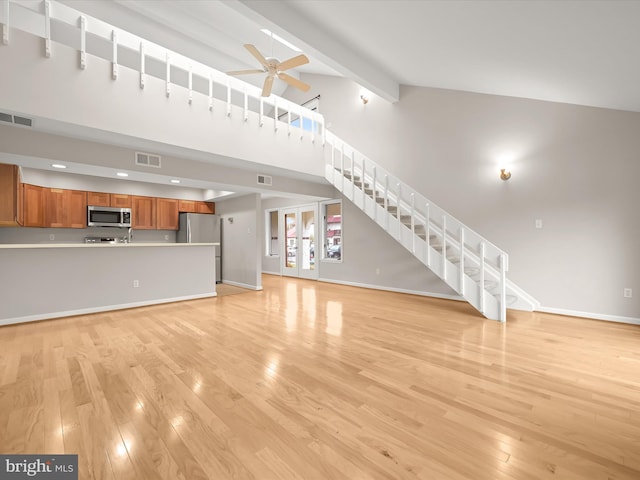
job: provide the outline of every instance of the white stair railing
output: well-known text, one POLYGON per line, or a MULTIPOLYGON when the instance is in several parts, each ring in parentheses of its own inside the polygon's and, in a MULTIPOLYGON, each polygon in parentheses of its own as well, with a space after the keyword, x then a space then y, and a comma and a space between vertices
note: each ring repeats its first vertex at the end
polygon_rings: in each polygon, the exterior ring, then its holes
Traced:
POLYGON ((506 309, 508 301, 518 299, 510 290, 506 276, 509 255, 425 197, 420 193, 331 133, 326 131, 327 159, 325 177, 352 202, 485 316, 495 320, 506 321, 506 309))

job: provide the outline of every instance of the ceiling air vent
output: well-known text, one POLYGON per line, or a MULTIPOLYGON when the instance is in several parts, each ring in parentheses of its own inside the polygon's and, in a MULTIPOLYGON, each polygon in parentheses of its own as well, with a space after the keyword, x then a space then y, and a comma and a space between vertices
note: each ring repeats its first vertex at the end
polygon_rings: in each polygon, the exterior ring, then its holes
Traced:
POLYGON ((257 174, 257 182, 259 185, 272 186, 272 177, 270 176, 257 174))
POLYGON ((136 165, 140 165, 142 166, 160 168, 161 166, 161 156, 149 153, 140 152, 136 152, 135 157, 135 161, 136 165))
POLYGON ((33 120, 29 118, 16 115, 12 115, 7 113, 0 112, 0 121, 28 127, 32 127, 33 120))

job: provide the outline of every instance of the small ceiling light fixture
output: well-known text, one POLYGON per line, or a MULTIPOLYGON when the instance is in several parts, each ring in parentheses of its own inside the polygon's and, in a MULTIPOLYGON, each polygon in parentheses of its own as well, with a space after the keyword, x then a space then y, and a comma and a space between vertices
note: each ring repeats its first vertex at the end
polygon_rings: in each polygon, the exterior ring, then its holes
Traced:
POLYGON ((174 184, 179 184, 180 182, 180 180, 176 179, 171 179, 170 182, 174 184))
POLYGON ((128 173, 122 172, 117 172, 117 174, 116 175, 120 177, 127 177, 129 176, 128 173))
POLYGON ((294 51, 297 52, 302 52, 302 50, 286 40, 276 34, 265 28, 259 30, 264 33, 271 38, 288 47, 294 51))
POLYGON ((66 165, 58 164, 51 164, 51 167, 58 169, 66 169, 67 167, 66 165))
POLYGON ((500 179, 504 181, 506 181, 510 179, 511 177, 511 172, 509 171, 505 168, 501 168, 500 171, 500 179))

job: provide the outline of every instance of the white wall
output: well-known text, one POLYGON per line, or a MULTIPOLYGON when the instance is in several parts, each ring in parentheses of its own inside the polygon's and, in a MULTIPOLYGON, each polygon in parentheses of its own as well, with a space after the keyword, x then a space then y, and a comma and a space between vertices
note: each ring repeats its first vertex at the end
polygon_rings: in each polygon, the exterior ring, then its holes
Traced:
POLYGON ((262 290, 261 273, 261 242, 262 234, 260 217, 262 213, 260 205, 260 197, 257 193, 243 196, 216 203, 216 213, 220 215, 222 220, 222 282, 258 290, 262 290))
POLYGON ((321 93, 320 109, 333 132, 509 253, 510 257, 509 278, 540 301, 544 308, 635 318, 640 317, 640 254, 636 246, 640 230, 640 216, 636 212, 640 197, 637 181, 640 177, 640 114, 636 113, 438 89, 402 86, 400 102, 391 105, 375 97, 365 106, 359 99, 360 87, 345 79, 316 75, 305 75, 303 79, 314 87, 304 95, 290 88, 287 97, 295 101, 302 101, 321 93), (501 155, 511 154, 512 179, 505 183, 498 178, 501 155), (634 299, 623 298, 624 287, 634 288, 634 299), (535 219, 543 220, 543 229, 535 229, 535 219))

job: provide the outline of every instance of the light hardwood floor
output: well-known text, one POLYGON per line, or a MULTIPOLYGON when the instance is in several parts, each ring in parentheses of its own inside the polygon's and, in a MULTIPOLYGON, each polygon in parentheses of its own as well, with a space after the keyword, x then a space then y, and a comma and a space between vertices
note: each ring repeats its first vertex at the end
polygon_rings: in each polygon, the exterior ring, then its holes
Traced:
POLYGON ((264 275, 264 291, 0 328, 0 453, 79 453, 80 479, 442 479, 640 479, 640 327, 550 315, 511 312, 506 325, 482 319, 466 304, 264 275))

